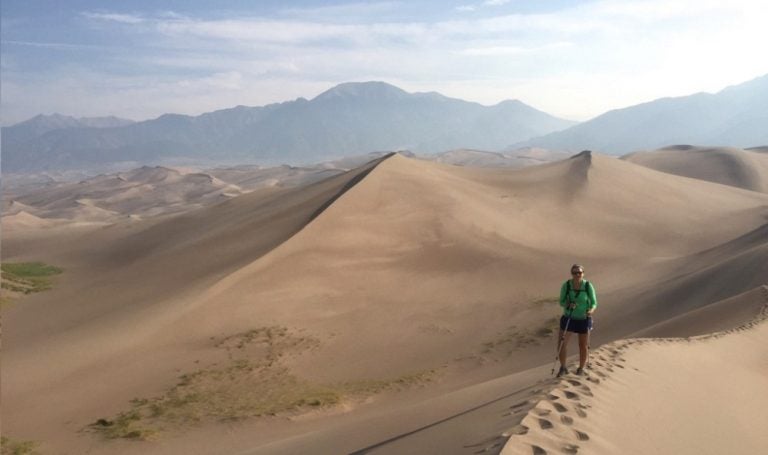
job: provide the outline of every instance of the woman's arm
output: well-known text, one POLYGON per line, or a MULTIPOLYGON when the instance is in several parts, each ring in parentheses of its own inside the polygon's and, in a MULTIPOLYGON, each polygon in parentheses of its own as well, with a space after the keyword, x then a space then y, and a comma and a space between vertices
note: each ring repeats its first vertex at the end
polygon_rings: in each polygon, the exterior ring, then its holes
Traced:
POLYGON ((559 302, 560 306, 564 309, 566 308, 567 302, 567 282, 564 282, 561 286, 559 302))

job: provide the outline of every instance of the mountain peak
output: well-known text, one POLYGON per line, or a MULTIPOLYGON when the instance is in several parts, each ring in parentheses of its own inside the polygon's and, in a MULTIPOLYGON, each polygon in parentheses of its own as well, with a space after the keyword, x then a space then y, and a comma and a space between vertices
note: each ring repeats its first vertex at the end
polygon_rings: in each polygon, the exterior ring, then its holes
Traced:
POLYGON ((313 101, 324 101, 340 99, 356 99, 385 100, 400 99, 409 95, 406 91, 387 83, 379 81, 370 81, 368 82, 352 82, 340 84, 318 95, 313 101))

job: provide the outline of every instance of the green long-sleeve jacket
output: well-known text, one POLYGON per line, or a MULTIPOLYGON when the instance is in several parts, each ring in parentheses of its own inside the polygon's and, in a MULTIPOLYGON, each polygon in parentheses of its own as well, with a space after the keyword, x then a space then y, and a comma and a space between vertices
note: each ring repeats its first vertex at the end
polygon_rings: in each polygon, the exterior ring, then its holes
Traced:
POLYGON ((577 320, 583 320, 587 318, 586 314, 589 309, 593 309, 597 307, 597 300, 594 285, 583 279, 579 292, 574 290, 572 284, 568 293, 568 283, 572 280, 567 280, 562 284, 561 289, 559 302, 563 310, 563 314, 567 316, 571 312, 568 308, 568 303, 572 302, 577 304, 571 315, 572 319, 577 320))

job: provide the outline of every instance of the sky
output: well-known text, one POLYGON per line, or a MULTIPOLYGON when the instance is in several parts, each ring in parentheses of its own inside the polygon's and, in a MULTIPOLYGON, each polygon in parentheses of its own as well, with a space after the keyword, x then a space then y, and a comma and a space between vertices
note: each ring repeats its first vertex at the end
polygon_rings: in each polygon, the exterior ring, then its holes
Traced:
POLYGON ((513 98, 556 116, 582 121, 611 110, 670 96, 683 96, 703 91, 712 93, 768 73, 764 30, 768 19, 768 4, 763 0, 597 0, 591 1, 557 0, 374 1, 368 2, 323 1, 81 0, 3 0, 0 6, 0 123, 7 126, 41 114, 59 113, 76 117, 115 116, 137 120, 151 119, 168 112, 195 115, 238 105, 259 106, 303 97, 310 99, 342 82, 383 80, 410 92, 436 92, 489 106, 513 98))

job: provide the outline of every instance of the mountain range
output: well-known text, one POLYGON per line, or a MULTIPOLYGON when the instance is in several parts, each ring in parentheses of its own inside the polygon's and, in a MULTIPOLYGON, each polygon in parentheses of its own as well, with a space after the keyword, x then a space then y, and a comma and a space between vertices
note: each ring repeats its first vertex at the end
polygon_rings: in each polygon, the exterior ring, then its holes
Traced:
POLYGON ((2 130, 3 170, 14 172, 65 168, 126 161, 141 163, 153 162, 159 159, 178 157, 249 161, 269 164, 315 162, 325 159, 385 150, 409 149, 424 152, 437 152, 469 146, 489 150, 499 150, 517 142, 572 126, 574 122, 554 117, 515 100, 508 100, 493 106, 486 106, 433 93, 409 93, 383 82, 343 83, 309 100, 303 99, 259 107, 240 106, 195 116, 167 114, 152 120, 108 127, 85 125, 82 121, 40 116, 2 130))
POLYGON ((726 88, 715 94, 699 93, 688 96, 661 99, 625 108, 610 111, 595 118, 565 130, 529 140, 515 145, 538 147, 572 152, 584 149, 598 150, 604 153, 621 154, 642 150, 651 150, 677 144, 728 146, 744 148, 768 144, 768 86, 768 74, 750 81, 726 88))
POLYGON ((2 129, 3 168, 5 172, 29 172, 45 170, 76 169, 117 163, 146 164, 203 159, 212 162, 257 162, 261 164, 308 163, 373 152, 407 150, 422 154, 436 153, 459 149, 507 152, 521 148, 540 148, 563 152, 573 152, 588 149, 608 154, 621 154, 683 144, 748 148, 768 144, 768 74, 747 82, 726 88, 715 94, 699 93, 688 96, 661 99, 608 112, 581 124, 555 117, 516 100, 509 100, 490 106, 447 97, 437 93, 410 93, 383 82, 343 83, 309 100, 303 98, 259 107, 239 106, 195 116, 167 114, 151 120, 136 122, 113 117, 81 119, 59 115, 42 116, 2 129))

